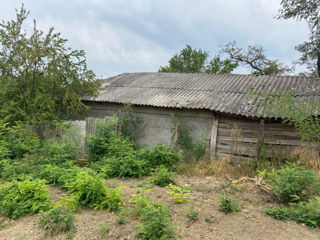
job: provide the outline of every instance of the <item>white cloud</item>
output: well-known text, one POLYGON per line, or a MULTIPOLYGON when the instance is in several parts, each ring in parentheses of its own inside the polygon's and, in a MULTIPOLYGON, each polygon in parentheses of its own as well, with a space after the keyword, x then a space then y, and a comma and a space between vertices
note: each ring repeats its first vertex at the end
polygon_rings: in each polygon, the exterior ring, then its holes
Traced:
MULTIPOLYGON (((191 44, 195 48, 201 48, 208 51, 213 55, 217 53, 219 45, 223 45, 230 41, 235 40, 244 48, 249 44, 259 44, 265 47, 269 56, 280 60, 288 64, 297 59, 299 55, 293 47, 307 39, 307 29, 304 23, 292 21, 281 21, 274 18, 279 7, 279 0, 228 0, 220 1, 204 0, 200 1, 190 0, 163 0, 159 1, 149 0, 89 0, 85 1, 79 0, 71 0, 67 1, 59 0, 28 0, 24 6, 32 11, 29 23, 30 28, 32 18, 36 19, 40 28, 46 30, 52 25, 68 39, 72 48, 86 50, 89 65, 98 75, 109 76, 116 73, 140 71, 157 71, 160 65, 166 65, 169 58, 187 44, 191 44)), ((19 8, 22 1, 0 0, 0 14, 5 20, 14 17, 14 7, 19 8)))

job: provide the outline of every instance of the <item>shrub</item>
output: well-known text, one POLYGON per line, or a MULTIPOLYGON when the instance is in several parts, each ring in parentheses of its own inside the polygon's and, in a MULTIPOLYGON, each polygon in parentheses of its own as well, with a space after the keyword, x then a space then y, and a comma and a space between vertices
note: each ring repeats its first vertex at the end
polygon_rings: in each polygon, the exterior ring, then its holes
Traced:
POLYGON ((123 203, 123 198, 119 188, 114 189, 112 190, 108 188, 103 179, 96 175, 92 175, 87 171, 83 171, 78 173, 71 185, 67 186, 70 191, 75 195, 79 203, 84 206, 94 207, 102 209, 102 208, 106 208, 110 210, 118 210, 122 207, 123 203))
POLYGON ((187 188, 189 187, 186 185, 182 187, 181 187, 171 184, 170 183, 168 187, 171 191, 167 193, 174 195, 170 198, 173 199, 175 203, 182 203, 186 201, 188 201, 188 199, 187 194, 188 196, 191 192, 191 190, 187 188))
POLYGON ((34 165, 32 161, 29 161, 29 159, 16 160, 10 159, 4 159, 0 161, 0 178, 4 179, 6 181, 23 180, 27 179, 31 179, 32 177, 31 175, 34 169, 34 165))
POLYGON ((219 196, 220 205, 219 206, 219 210, 227 214, 230 213, 234 212, 238 212, 241 211, 242 207, 241 208, 241 203, 234 198, 230 195, 228 194, 223 195, 219 196))
POLYGON ((279 200, 284 203, 294 203, 304 201, 308 201, 311 197, 320 194, 320 182, 315 172, 311 170, 308 170, 303 166, 293 163, 288 163, 288 166, 283 166, 280 170, 271 172, 273 173, 267 175, 266 181, 270 184, 271 189, 279 200))
MULTIPOLYGON (((127 138, 118 135, 113 131, 107 129, 102 136, 98 137, 92 137, 89 144, 89 159, 91 160, 90 167, 94 168, 100 172, 106 177, 140 177, 145 176, 150 174, 150 168, 149 163, 145 160, 137 157, 137 153, 134 147, 132 142, 127 138)), ((102 130, 106 129, 105 128, 103 126, 102 130)))
POLYGON ((119 121, 118 121, 120 128, 122 136, 129 138, 134 144, 135 142, 135 134, 137 130, 137 128, 143 121, 144 120, 140 117, 137 117, 133 115, 133 111, 131 103, 124 103, 124 105, 122 109, 120 109, 119 113, 119 121))
POLYGON ((48 209, 49 205, 48 206, 49 196, 44 181, 38 180, 29 181, 31 180, 26 180, 21 182, 16 182, 4 184, 0 185, 0 213, 8 216, 14 219, 26 214, 30 214, 31 215, 48 209))
POLYGON ((37 170, 34 174, 35 177, 46 180, 48 184, 57 184, 60 177, 66 173, 66 169, 55 165, 50 164, 46 164, 44 165, 40 165, 38 168, 38 172, 37 170))
POLYGON ((175 236, 175 234, 171 226, 171 219, 170 212, 167 206, 156 202, 152 202, 152 204, 146 206, 143 211, 141 216, 140 216, 139 220, 143 222, 143 223, 139 225, 136 235, 145 239, 154 240, 171 238, 175 236))
POLYGON ((6 155, 10 157, 12 159, 21 159, 27 153, 33 153, 37 151, 41 148, 41 142, 39 138, 37 136, 20 125, 13 126, 9 126, 6 124, 1 124, 0 122, 0 140, 2 144, 1 145, 5 146, 6 155))
POLYGON ((39 221, 38 222, 39 226, 44 230, 45 230, 45 235, 49 235, 53 236, 58 234, 61 233, 67 233, 71 234, 76 231, 76 228, 73 221, 74 221, 74 217, 71 211, 66 209, 66 208, 59 206, 55 206, 46 212, 41 213, 41 217, 39 221))
POLYGON ((135 154, 127 154, 127 155, 119 158, 119 157, 114 156, 105 158, 104 160, 105 164, 104 170, 104 175, 111 177, 118 177, 122 178, 127 177, 136 177, 140 178, 140 177, 149 175, 150 174, 150 170, 149 165, 145 160, 139 159, 137 158, 135 154))
POLYGON ((320 227, 320 203, 318 198, 316 201, 310 201, 306 203, 300 203, 291 205, 291 207, 282 207, 274 206, 270 208, 264 208, 263 211, 267 214, 275 218, 275 219, 287 221, 289 220, 293 220, 297 222, 298 223, 302 223, 310 227, 320 227))
POLYGON ((55 139, 51 139, 46 141, 44 146, 41 151, 41 156, 39 157, 38 164, 58 164, 60 165, 66 162, 73 161, 75 161, 80 155, 80 150, 78 146, 71 138, 67 136, 63 136, 63 137, 59 142, 55 139))
POLYGON ((162 166, 157 169, 156 170, 151 179, 152 183, 158 186, 163 187, 167 186, 170 184, 175 184, 175 179, 174 181, 175 176, 173 172, 171 172, 166 168, 163 166, 162 166))
MULTIPOLYGON (((151 206, 153 202, 150 196, 145 194, 150 190, 145 190, 138 194, 132 194, 133 198, 130 202, 134 204, 135 204, 135 206, 131 211, 131 215, 135 217, 140 217, 143 213, 145 209, 149 206, 151 206)), ((139 190, 138 190, 139 192, 141 191, 139 190)))
POLYGON ((110 139, 111 137, 115 137, 115 135, 114 131, 116 126, 115 121, 116 120, 111 120, 107 122, 99 125, 97 131, 97 135, 92 135, 87 139, 87 143, 86 146, 89 160, 95 162, 93 161, 98 161, 102 159, 108 152, 108 147, 110 143, 110 139))
POLYGON ((181 162, 182 156, 181 152, 179 151, 175 151, 172 147, 162 144, 158 144, 152 149, 142 149, 138 154, 140 158, 144 159, 150 163, 152 167, 156 167, 162 165, 167 166, 165 167, 170 168, 172 167, 176 164, 180 162, 181 162))

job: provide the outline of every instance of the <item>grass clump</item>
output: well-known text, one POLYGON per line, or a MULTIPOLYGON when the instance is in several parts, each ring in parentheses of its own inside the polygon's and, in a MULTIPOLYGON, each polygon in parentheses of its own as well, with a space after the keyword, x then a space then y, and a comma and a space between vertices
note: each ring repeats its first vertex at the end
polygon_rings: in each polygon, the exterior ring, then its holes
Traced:
POLYGON ((155 172, 151 178, 151 182, 156 185, 162 187, 168 186, 170 184, 175 184, 175 175, 174 173, 169 171, 166 167, 162 166, 158 168, 157 168, 155 172))
POLYGON ((220 206, 219 204, 219 210, 225 213, 226 214, 234 212, 239 212, 242 210, 241 203, 238 201, 233 197, 229 194, 225 194, 220 196, 219 197, 220 206))
POLYGON ((74 224, 74 217, 71 211, 61 206, 54 206, 54 207, 49 210, 49 211, 41 213, 41 217, 38 223, 41 229, 45 230, 45 236, 49 235, 53 236, 57 235, 61 233, 67 233, 71 236, 76 230, 76 228, 74 224))
POLYGON ((45 183, 41 180, 24 180, 26 181, 7 183, 0 185, 0 214, 7 216, 11 218, 15 219, 23 215, 28 214, 32 215, 48 209, 49 207, 49 195, 45 183))

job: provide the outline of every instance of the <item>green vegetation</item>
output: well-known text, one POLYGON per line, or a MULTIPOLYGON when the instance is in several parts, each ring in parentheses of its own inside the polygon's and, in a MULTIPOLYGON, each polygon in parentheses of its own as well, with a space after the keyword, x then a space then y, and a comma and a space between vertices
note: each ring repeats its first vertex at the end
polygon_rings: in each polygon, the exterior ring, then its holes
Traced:
POLYGON ((187 185, 180 187, 181 186, 174 185, 170 183, 167 187, 172 191, 167 192, 172 195, 171 199, 176 203, 183 203, 187 201, 188 201, 188 196, 191 192, 191 191, 187 185))
POLYGON ((314 196, 318 195, 320 192, 320 181, 318 177, 314 171, 308 170, 303 166, 293 163, 289 163, 285 166, 281 167, 281 169, 277 171, 275 170, 270 173, 264 174, 266 180, 270 185, 271 189, 276 197, 282 202, 287 204, 290 203, 305 202, 314 196))
POLYGON ((199 212, 196 210, 194 205, 196 204, 191 204, 188 208, 186 212, 186 216, 188 217, 190 221, 195 221, 199 219, 199 212))
POLYGON ((179 54, 175 54, 169 61, 168 66, 164 66, 160 67, 159 72, 168 72, 191 73, 199 73, 203 72, 208 73, 231 73, 238 65, 237 63, 233 63, 228 59, 222 60, 220 55, 218 55, 208 62, 208 56, 209 56, 208 52, 202 50, 192 49, 191 45, 186 45, 186 47, 181 50, 179 54))
POLYGON ((173 172, 171 172, 166 168, 164 166, 160 166, 162 167, 157 168, 155 172, 153 174, 151 178, 151 182, 156 185, 162 187, 168 186, 170 184, 175 184, 175 179, 174 181, 175 176, 173 172))
POLYGON ((46 188, 44 181, 40 180, 34 180, 32 181, 28 180, 19 182, 5 183, 0 185, 0 214, 5 215, 11 218, 15 219, 23 215, 27 214, 31 215, 36 214, 49 208, 49 195, 46 188))
POLYGON ((241 203, 238 201, 233 197, 229 194, 227 194, 219 196, 220 205, 219 206, 219 210, 225 213, 226 214, 235 212, 239 212, 242 210, 241 203))
POLYGON ((298 223, 304 224, 309 227, 320 227, 320 204, 319 199, 315 199, 317 200, 311 200, 308 202, 304 203, 300 202, 301 203, 294 204, 289 207, 284 207, 274 206, 270 208, 265 207, 263 210, 265 213, 275 218, 275 219, 287 221, 290 220, 296 221, 298 223))
POLYGON ((175 237, 175 234, 172 228, 170 211, 166 205, 153 201, 149 195, 146 195, 146 192, 142 192, 142 194, 138 194, 134 195, 134 197, 131 202, 136 205, 132 210, 131 215, 138 218, 143 223, 139 225, 136 235, 144 239, 156 240, 159 239, 166 239, 175 237))
POLYGON ((57 235, 61 233, 68 233, 72 235, 76 230, 76 228, 73 221, 74 221, 74 217, 70 211, 63 207, 59 206, 54 206, 49 210, 40 214, 41 216, 40 220, 38 222, 39 226, 45 231, 45 235, 49 235, 53 236, 57 235))
POLYGON ((99 224, 99 231, 101 235, 101 236, 106 237, 107 237, 108 234, 110 230, 110 226, 109 228, 106 224, 99 224))
POLYGON ((173 115, 172 120, 176 127, 176 129, 173 129, 173 133, 172 138, 175 139, 176 137, 176 144, 178 149, 182 150, 182 151, 184 155, 184 159, 187 160, 185 161, 206 159, 210 157, 207 151, 207 145, 206 138, 202 136, 200 139, 195 141, 192 136, 192 127, 186 124, 180 119, 173 115))
POLYGON ((15 125, 15 122, 20 121, 24 123, 39 125, 45 123, 52 123, 53 120, 61 120, 72 114, 78 114, 87 108, 80 100, 80 96, 87 94, 89 97, 95 95, 100 82, 96 80, 95 75, 92 71, 87 68, 86 59, 84 51, 73 50, 67 46, 67 40, 62 38, 60 33, 55 33, 53 27, 46 33, 37 29, 36 20, 34 23, 33 31, 30 35, 22 26, 30 13, 22 6, 16 13, 16 19, 8 21, 1 22, 0 29, 0 99, 1 103, 0 110, 0 120, 15 125))

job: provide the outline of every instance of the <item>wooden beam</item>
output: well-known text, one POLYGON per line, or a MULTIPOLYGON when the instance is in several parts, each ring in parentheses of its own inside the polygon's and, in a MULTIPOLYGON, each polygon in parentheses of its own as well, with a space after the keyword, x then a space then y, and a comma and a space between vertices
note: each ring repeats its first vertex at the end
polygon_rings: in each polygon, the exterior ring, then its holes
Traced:
POLYGON ((179 123, 176 123, 175 127, 175 131, 173 145, 174 149, 177 149, 179 133, 179 123))
POLYGON ((257 136, 257 142, 255 158, 255 168, 259 167, 258 166, 258 162, 260 158, 261 152, 262 147, 264 142, 264 121, 262 118, 260 121, 260 125, 257 136))
POLYGON ((219 116, 218 116, 214 114, 213 117, 213 121, 211 134, 210 147, 210 155, 213 157, 217 156, 216 155, 216 151, 218 132, 219 116))

